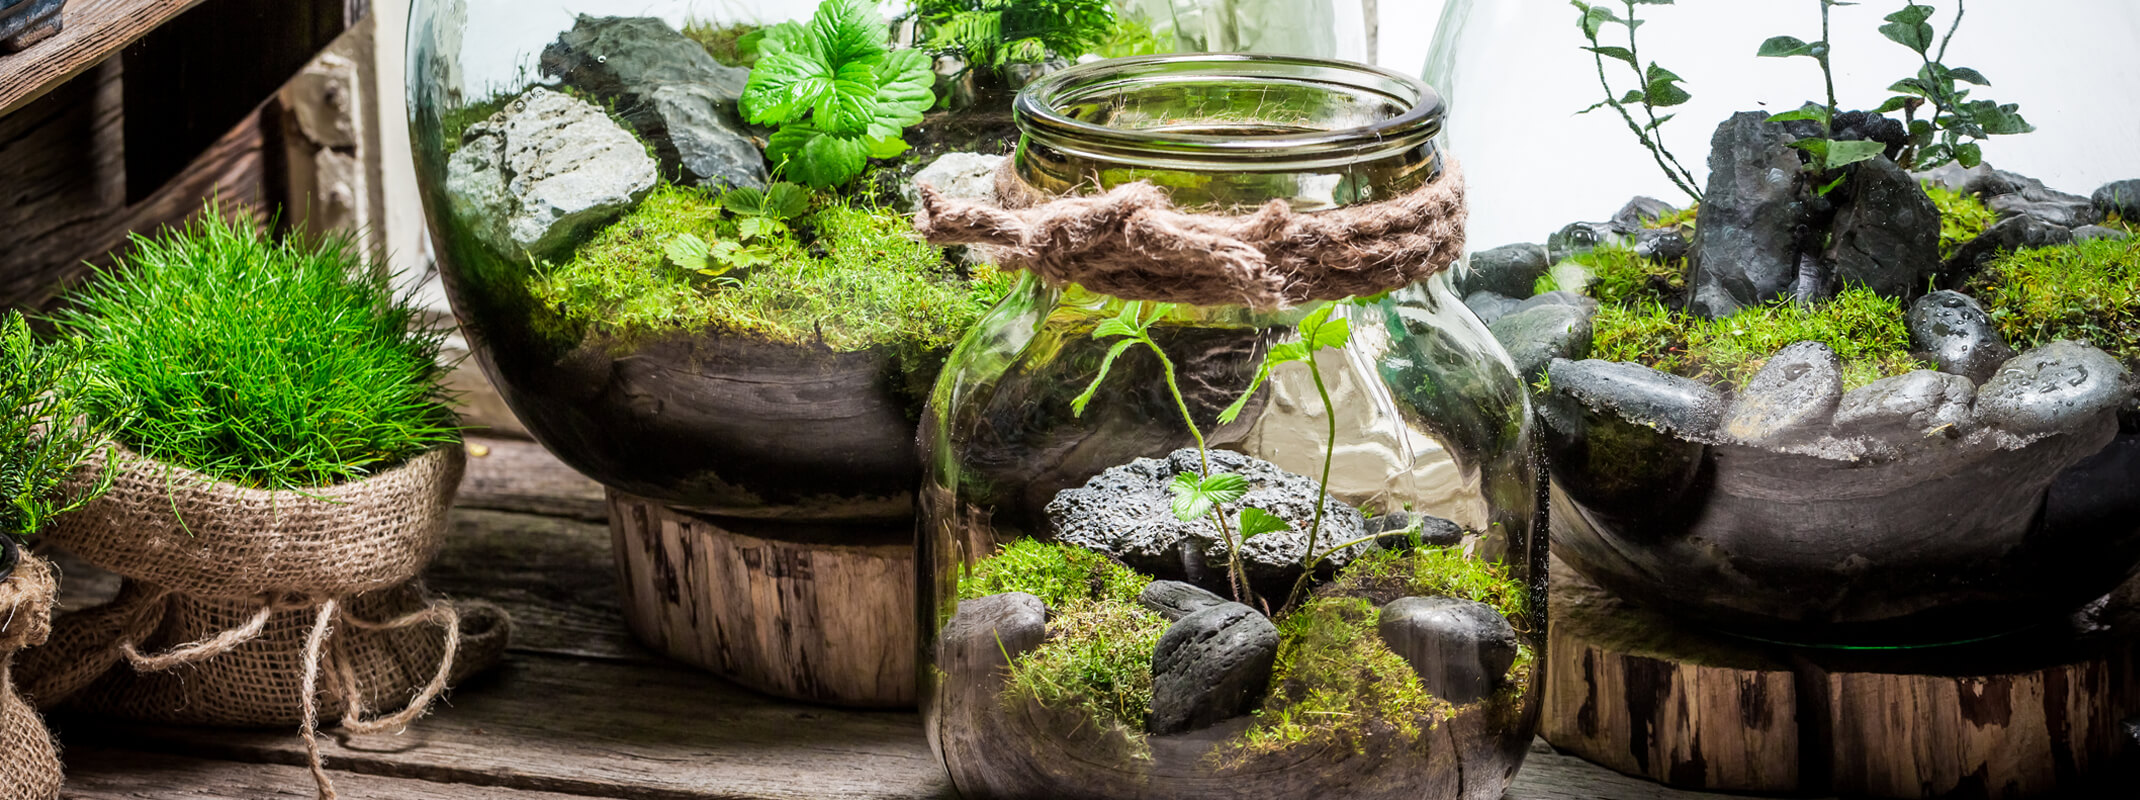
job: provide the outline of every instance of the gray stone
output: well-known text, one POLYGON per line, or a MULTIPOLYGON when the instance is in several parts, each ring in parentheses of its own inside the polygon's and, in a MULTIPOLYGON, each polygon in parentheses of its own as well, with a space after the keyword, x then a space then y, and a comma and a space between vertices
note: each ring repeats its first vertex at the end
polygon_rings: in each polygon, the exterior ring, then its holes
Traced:
POLYGON ((987 201, 993 202, 996 198, 995 177, 1006 156, 960 152, 945 153, 916 173, 911 183, 902 189, 909 202, 918 205, 919 197, 918 186, 927 185, 951 199, 987 201))
POLYGON ((595 17, 581 14, 572 28, 543 50, 540 61, 542 72, 594 97, 613 103, 623 118, 654 148, 665 173, 701 185, 763 187, 767 179, 764 158, 737 112, 737 100, 748 78, 748 70, 718 64, 701 46, 656 17, 595 17))
POLYGON ((1913 173, 1912 177, 1918 181, 1933 183, 1951 191, 1969 195, 2004 194, 2013 191, 2013 186, 1990 165, 1981 163, 1973 168, 1965 168, 1957 162, 1949 162, 1931 170, 1913 173))
POLYGON ((1992 197, 1986 204, 2001 220, 2021 216, 2027 216, 2059 227, 2072 228, 2096 224, 2104 220, 2104 214, 2091 199, 2054 192, 2041 199, 2032 199, 2019 192, 1992 197))
POLYGON ((1462 543, 1464 535, 1463 528, 1454 521, 1415 512, 1398 511, 1366 519, 1365 535, 1377 535, 1377 547, 1393 550, 1407 549, 1412 546, 1409 531, 1416 522, 1418 526, 1419 545, 1428 548, 1453 546, 1462 543))
POLYGON ((2131 239, 2131 234, 2123 229, 2106 227, 2099 225, 2089 225, 2074 229, 2072 233, 2074 241, 2112 240, 2121 241, 2131 239))
POLYGON ((1587 305, 1570 305, 1551 302, 1515 310, 1492 323, 1488 328, 1508 353, 1520 377, 1528 384, 1536 381, 1554 359, 1580 360, 1589 357, 1593 338, 1592 317, 1596 303, 1592 301, 1587 305))
POLYGON ((1807 198, 1810 192, 1799 153, 1788 146, 1794 137, 1761 112, 1742 112, 1720 125, 1713 137, 1709 162, 1711 177, 1699 214, 1692 248, 1691 311, 1712 318, 1727 316, 1741 307, 1768 302, 1784 296, 1798 278, 1799 230, 1808 220, 1807 198))
POLYGON ((1553 393, 1567 396, 1591 408, 1611 414, 1628 421, 1672 433, 1687 439, 1700 440, 1713 437, 1722 422, 1724 402, 1712 388, 1693 380, 1664 373, 1640 364, 1594 360, 1554 361, 1547 369, 1553 393))
POLYGON ((1961 246, 1942 268, 1943 276, 1950 281, 1957 281, 1974 275, 1999 253, 2067 244, 2073 241, 2074 233, 2070 229, 2049 223, 2035 217, 2023 215, 2004 219, 1992 225, 1976 238, 1961 246))
POLYGON ((1461 290, 1467 293, 1487 291, 1510 297, 1528 297, 1533 294, 1537 281, 1547 273, 1553 263, 1544 247, 1534 244, 1514 244, 1477 252, 1470 256, 1470 268, 1462 283, 1461 290))
POLYGON ((1913 350, 1922 353, 1935 363, 1942 372, 1965 376, 1979 384, 1990 378, 2002 364, 2014 356, 2014 352, 1997 332, 1988 315, 1973 297, 1955 291, 1939 291, 1927 295, 1912 305, 1907 320, 1913 350))
POLYGON ((1975 386, 1967 377, 1930 370, 1917 370, 1906 374, 1878 380, 1844 394, 1835 413, 1834 426, 1840 434, 1880 437, 1920 435, 1942 428, 1957 430, 1969 424, 1976 393, 1975 386))
POLYGON ((1008 665, 1004 655, 1014 658, 1042 644, 1046 637, 1047 607, 1037 596, 1021 592, 1011 592, 960 601, 954 614, 939 633, 938 650, 942 656, 958 655, 965 659, 984 662, 965 666, 1002 668, 1008 665))
POLYGON ((1634 242, 1633 249, 1638 256, 1656 262, 1667 262, 1687 257, 1691 250, 1692 243, 1687 235, 1678 229, 1645 229, 1633 235, 1634 242))
POLYGON ((1279 634, 1270 620, 1246 605, 1226 603, 1195 612, 1176 621, 1160 638, 1153 657, 1153 692, 1148 732, 1163 735, 1201 729, 1252 712, 1266 692, 1279 643, 1279 634))
POLYGON ((1535 309, 1549 307, 1576 308, 1588 313, 1594 313, 1599 306, 1598 301, 1582 294, 1563 290, 1557 290, 1536 295, 1526 299, 1510 310, 1510 314, 1527 312, 1535 309))
POLYGON ((1430 694, 1460 706, 1483 699, 1504 683, 1518 653, 1518 637, 1509 622, 1490 606, 1480 602, 1444 597, 1406 597, 1382 607, 1378 627, 1382 641, 1411 664, 1430 694))
POLYGON ((1916 181, 1898 165, 1882 156, 1858 164, 1851 180, 1850 201, 1836 213, 1827 260, 1833 267, 1833 276, 1842 286, 1861 285, 1887 297, 1909 299, 1923 292, 1940 265, 1941 218, 1938 210, 1916 181))
POLYGON ((2092 202, 2101 214, 2115 214, 2127 222, 2140 222, 2140 179, 2128 179, 2108 183, 2096 190, 2091 197, 2092 202))
POLYGON ((1749 445, 1782 444, 1819 434, 1829 426, 1843 393, 1839 360, 1835 352, 1825 344, 1803 340, 1779 350, 1736 396, 1723 427, 1726 436, 1749 445))
MULTIPOLYGON (((1228 549, 1210 515, 1185 522, 1174 517, 1168 484, 1179 474, 1203 474, 1196 449, 1184 448, 1163 459, 1142 458, 1101 472, 1080 487, 1063 490, 1044 508, 1056 539, 1117 558, 1135 569, 1160 577, 1180 578, 1210 586, 1224 586, 1228 549)), ((1243 507, 1259 508, 1286 521, 1292 529, 1256 537, 1242 545, 1241 557, 1251 583, 1267 586, 1290 582, 1299 576, 1318 497, 1316 480, 1282 470, 1267 461, 1231 451, 1213 450, 1210 454, 1213 470, 1244 476, 1251 487, 1241 501, 1220 507, 1231 521, 1243 507)), ((1317 538, 1317 550, 1360 538, 1363 522, 1358 510, 1324 495, 1327 503, 1317 538)), ((1338 568, 1371 547, 1363 542, 1331 554, 1326 567, 1338 568)))
POLYGON ((1481 290, 1467 295, 1464 300, 1465 305, 1484 322, 1490 325, 1516 308, 1522 301, 1515 298, 1502 295, 1494 292, 1481 290))
POLYGON ((1197 612, 1232 602, 1216 594, 1191 584, 1169 580, 1155 580, 1148 584, 1138 598, 1140 604, 1171 621, 1178 620, 1197 612))
POLYGON ((2019 434, 2048 434, 2080 429, 2115 413, 2133 396, 2133 377, 2121 363, 2099 349, 2080 342, 2062 340, 2026 352, 2004 364, 1991 379, 1980 387, 1975 408, 1977 417, 1987 426, 2019 434))
POLYGON ((1678 208, 1662 200, 1645 196, 1637 196, 1624 205, 1612 218, 1608 224, 1618 232, 1624 235, 1632 235, 1646 229, 1657 220, 1678 212, 1678 208))
POLYGON ((1558 262, 1588 252, 1600 245, 1618 241, 1624 236, 1612 223, 1575 222, 1568 225, 1548 237, 1547 248, 1551 261, 1558 262))
POLYGON ((538 87, 522 95, 488 120, 469 126, 461 147, 449 162, 446 189, 453 208, 479 239, 515 264, 561 257, 581 238, 635 205, 656 182, 658 165, 638 141, 591 103, 538 87))

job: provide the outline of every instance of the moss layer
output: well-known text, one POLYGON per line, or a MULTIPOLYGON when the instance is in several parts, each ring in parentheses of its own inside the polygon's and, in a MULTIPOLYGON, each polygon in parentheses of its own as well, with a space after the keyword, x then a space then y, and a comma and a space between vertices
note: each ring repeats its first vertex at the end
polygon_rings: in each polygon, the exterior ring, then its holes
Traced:
POLYGON ((1453 712, 1453 706, 1427 692, 1411 665, 1382 642, 1378 630, 1379 610, 1369 599, 1353 597, 1318 597, 1278 622, 1280 646, 1273 672, 1272 689, 1234 758, 1268 754, 1303 746, 1330 747, 1361 751, 1369 736, 1385 733, 1412 739, 1453 712))
POLYGON ((1742 387, 1779 349, 1799 341, 1817 341, 1835 350, 1841 360, 1845 390, 1928 366, 1911 356, 1904 304, 1859 287, 1842 291, 1830 301, 1807 306, 1786 301, 1744 309, 1731 316, 1713 320, 1670 310, 1657 301, 1633 305, 1605 303, 1594 320, 1593 358, 1640 363, 1663 371, 1721 386, 1742 387))
POLYGON ((1030 699, 1048 708, 1079 712, 1103 730, 1114 730, 1134 744, 1142 741, 1149 716, 1153 690, 1152 662, 1157 643, 1170 625, 1166 619, 1130 601, 1110 598, 1098 600, 1076 600, 1052 609, 1045 643, 1014 662, 1003 700, 1010 705, 1030 699))
POLYGON ((1152 579, 1095 552, 1071 545, 1019 538, 977 565, 959 581, 959 599, 970 599, 1008 592, 1023 592, 1037 596, 1051 608, 1062 608, 1078 601, 1102 600, 1133 604, 1152 579))
POLYGON ((2025 349, 2064 339, 2084 340, 2127 362, 2140 358, 2140 240, 2098 240, 2003 254, 1990 263, 1968 290, 1986 305, 2001 333, 2016 347, 2025 349))

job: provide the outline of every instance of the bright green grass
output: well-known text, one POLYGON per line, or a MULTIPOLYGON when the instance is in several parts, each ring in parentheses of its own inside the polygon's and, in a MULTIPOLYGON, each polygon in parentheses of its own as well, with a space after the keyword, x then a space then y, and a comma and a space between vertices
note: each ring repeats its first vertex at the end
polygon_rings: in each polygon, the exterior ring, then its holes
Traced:
POLYGON ((367 265, 347 239, 277 242, 251 219, 228 220, 212 202, 194 224, 150 238, 134 237, 131 253, 78 293, 56 320, 63 333, 80 337, 97 375, 84 394, 90 418, 112 426, 115 438, 144 455, 242 485, 278 489, 317 487, 365 477, 458 439, 456 419, 446 404, 438 355, 442 333, 421 330, 409 299, 395 297, 387 276, 367 265))
POLYGON ((815 233, 812 247, 784 236, 772 242, 772 264, 732 274, 741 283, 729 286, 669 263, 663 249, 680 234, 691 233, 713 242, 737 238, 736 222, 722 213, 714 195, 705 190, 664 184, 656 188, 639 206, 580 247, 567 263, 545 266, 530 288, 537 301, 560 314, 566 336, 577 338, 595 332, 626 340, 645 335, 714 329, 782 343, 821 344, 837 351, 855 351, 890 345, 912 354, 947 349, 1013 286, 1013 275, 984 266, 973 268, 970 280, 945 263, 941 250, 918 239, 905 216, 830 200, 797 223, 798 230, 815 233))
POLYGON ((0 534, 26 540, 41 530, 52 518, 80 506, 107 488, 111 474, 108 470, 84 487, 66 488, 67 480, 100 446, 105 432, 102 422, 86 419, 80 408, 86 375, 79 340, 67 339, 40 345, 18 313, 9 312, 0 324, 0 534))
POLYGON ((1780 349, 1798 341, 1816 341, 1835 349, 1842 363, 1845 389, 1928 366, 1911 357, 1904 304, 1862 288, 1850 288, 1829 301, 1808 306, 1785 301, 1743 309, 1730 317, 1712 320, 1669 310, 1659 303, 1603 304, 1594 320, 1593 359, 1632 362, 1720 386, 1741 387, 1780 349))
POLYGON ((2098 240, 2003 254, 1994 259, 1970 287, 1970 292, 1984 303, 2002 334, 2017 347, 2033 347, 2064 339, 2084 340, 2123 360, 2140 359, 2140 240, 2098 240))
POLYGON ((1975 195, 1958 192, 1930 182, 1922 182, 1923 188, 1939 212, 1941 220, 1940 247, 1941 259, 1949 258, 1963 245, 1976 238, 1997 221, 1994 213, 1975 195))
POLYGON ((1133 752, 1140 751, 1152 700, 1153 684, 1152 663, 1156 645, 1170 623, 1163 617, 1132 602, 1110 599, 1076 601, 1051 609, 1046 642, 1014 661, 1002 700, 1018 704, 1029 698, 1048 708, 1076 710, 1103 731, 1118 733, 1133 752))
POLYGON ((1581 267, 1590 276, 1586 287, 1559 286, 1559 277, 1567 272, 1559 267, 1540 279, 1539 293, 1561 289, 1581 292, 1607 304, 1625 304, 1661 301, 1684 292, 1686 285, 1687 262, 1684 258, 1661 262, 1638 255, 1631 246, 1620 244, 1605 244, 1570 257, 1567 261, 1581 267))
POLYGON ((1034 595, 1051 608, 1062 608, 1074 601, 1101 599, 1134 603, 1152 579, 1095 552, 1072 545, 1019 538, 976 565, 959 582, 959 599, 971 599, 1008 592, 1022 592, 1034 595))

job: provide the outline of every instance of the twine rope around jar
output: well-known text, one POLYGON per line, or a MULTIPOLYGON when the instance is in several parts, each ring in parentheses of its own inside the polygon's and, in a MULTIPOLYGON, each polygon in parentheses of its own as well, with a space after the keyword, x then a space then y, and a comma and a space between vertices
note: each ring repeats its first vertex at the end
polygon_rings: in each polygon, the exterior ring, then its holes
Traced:
POLYGON ((1007 158, 995 177, 999 204, 951 199, 923 184, 914 227, 934 244, 976 244, 996 247, 1001 265, 1033 272, 1053 287, 1072 284, 1119 298, 1199 305, 1244 305, 1262 312, 1310 302, 1379 294, 1431 277, 1452 265, 1462 254, 1467 213, 1461 167, 1451 159, 1436 179, 1393 199, 1313 212, 1294 212, 1284 200, 1273 200, 1248 215, 1195 214, 1175 208, 1163 190, 1145 181, 1122 185, 1099 195, 1050 199, 1016 175, 1015 161, 1007 158))

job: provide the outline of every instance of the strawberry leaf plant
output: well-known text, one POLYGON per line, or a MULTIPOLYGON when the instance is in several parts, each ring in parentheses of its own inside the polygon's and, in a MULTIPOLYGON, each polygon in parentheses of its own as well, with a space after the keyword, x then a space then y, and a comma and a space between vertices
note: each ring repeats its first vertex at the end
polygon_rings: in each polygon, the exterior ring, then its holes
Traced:
POLYGON ((740 100, 741 109, 750 123, 778 126, 765 147, 768 160, 788 176, 812 188, 827 189, 846 183, 865 169, 867 158, 892 156, 906 149, 901 131, 921 121, 922 115, 934 102, 932 69, 925 53, 887 48, 888 28, 873 6, 860 0, 824 0, 807 25, 792 24, 770 27, 760 45, 761 57, 750 73, 740 100))

